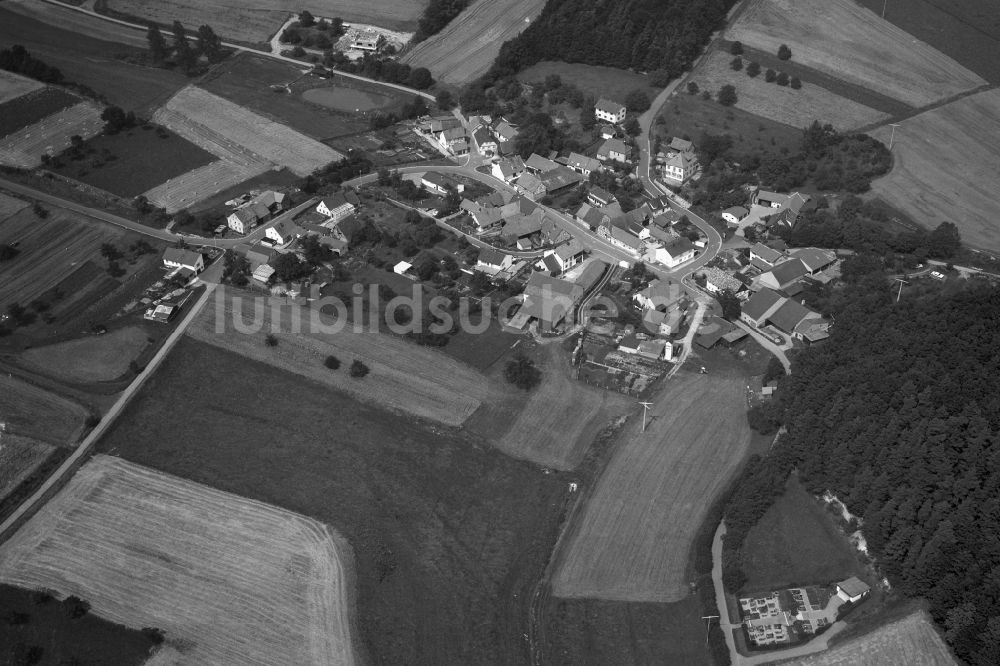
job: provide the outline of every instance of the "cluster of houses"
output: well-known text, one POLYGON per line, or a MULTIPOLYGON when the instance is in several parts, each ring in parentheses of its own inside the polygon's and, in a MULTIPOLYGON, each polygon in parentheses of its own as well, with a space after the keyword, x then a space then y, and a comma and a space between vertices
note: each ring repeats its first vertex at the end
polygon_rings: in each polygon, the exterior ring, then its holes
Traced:
POLYGON ((460 120, 452 115, 432 117, 419 123, 416 129, 418 133, 428 138, 439 148, 447 154, 456 156, 467 155, 470 151, 469 138, 460 120))
POLYGON ((537 323, 539 330, 545 332, 552 331, 564 324, 571 324, 575 319, 575 312, 580 303, 593 289, 609 269, 608 264, 596 259, 591 259, 574 271, 572 276, 555 277, 543 271, 532 272, 526 284, 522 297, 522 305, 506 325, 517 330, 522 330, 532 323, 537 323))
POLYGON ((665 150, 659 152, 655 157, 656 169, 662 182, 669 186, 681 186, 699 173, 699 163, 692 142, 675 136, 665 150))
POLYGON ((728 226, 736 228, 749 225, 754 222, 766 220, 767 224, 785 227, 790 229, 794 227, 802 213, 815 206, 810 196, 796 192, 789 194, 784 194, 753 188, 751 190, 748 207, 740 206, 734 206, 722 211, 721 216, 728 226), (747 220, 753 211, 754 217, 747 220))
POLYGON ((558 226, 556 220, 544 209, 525 196, 508 192, 495 192, 474 201, 465 198, 459 207, 468 213, 471 218, 475 233, 484 236, 498 236, 504 244, 521 251, 542 248, 553 248, 558 245, 570 241, 572 237, 558 226))
POLYGON ((586 179, 592 171, 601 169, 600 163, 595 160, 576 153, 571 153, 569 157, 560 157, 553 155, 546 157, 534 153, 526 160, 516 155, 501 158, 493 163, 491 168, 493 176, 514 187, 517 192, 531 201, 538 201, 544 197, 556 195, 570 189, 586 179))
POLYGON ((237 233, 242 234, 248 233, 258 226, 284 211, 286 198, 283 193, 274 191, 265 191, 257 194, 245 195, 239 199, 231 202, 235 206, 226 219, 227 226, 237 233))
POLYGON ((833 595, 828 588, 794 588, 773 592, 767 596, 739 598, 742 625, 751 644, 758 647, 775 647, 807 640, 835 622, 840 607, 847 603, 858 603, 870 594, 870 587, 855 576, 835 584, 833 595))

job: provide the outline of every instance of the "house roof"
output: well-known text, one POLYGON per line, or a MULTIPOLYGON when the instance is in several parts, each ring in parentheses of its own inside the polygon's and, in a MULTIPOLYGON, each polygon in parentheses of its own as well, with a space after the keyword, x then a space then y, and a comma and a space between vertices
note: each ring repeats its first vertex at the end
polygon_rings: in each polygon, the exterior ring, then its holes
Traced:
POLYGON ((677 283, 671 280, 654 279, 639 294, 647 300, 652 301, 651 305, 653 309, 664 307, 669 307, 673 305, 684 298, 685 291, 679 287, 677 283))
POLYGON ((625 110, 625 106, 621 104, 605 98, 600 98, 595 106, 595 111, 602 111, 610 114, 617 115, 625 110))
POLYGON ((671 155, 664 162, 665 166, 672 166, 686 170, 692 169, 697 160, 692 154, 679 152, 671 155))
POLYGON ((662 195, 652 199, 649 202, 650 209, 656 214, 671 210, 669 197, 662 195))
POLYGON ((598 186, 592 186, 589 190, 589 195, 605 205, 610 203, 615 200, 613 195, 604 189, 598 186))
POLYGON ((484 127, 478 127, 474 133, 474 137, 477 144, 481 146, 485 144, 497 144, 491 133, 484 127))
POLYGON ((723 211, 724 214, 727 213, 737 218, 737 219, 741 219, 746 216, 749 212, 746 208, 739 206, 733 206, 723 211))
POLYGON ((584 176, 570 168, 563 166, 557 166, 556 168, 545 172, 541 174, 540 179, 547 191, 554 192, 577 183, 583 180, 584 176))
POLYGON ((494 131, 503 141, 509 141, 515 138, 519 131, 506 121, 502 121, 497 124, 494 131))
POLYGON ((594 158, 588 157, 575 152, 571 152, 567 159, 567 165, 573 168, 589 171, 599 170, 601 166, 600 162, 594 158))
POLYGON ((610 218, 598 208, 593 207, 585 202, 575 214, 577 218, 584 221, 587 225, 595 228, 603 225, 607 219, 609 222, 610 218))
POLYGON ((567 243, 556 248, 555 253, 558 257, 564 260, 570 259, 584 252, 584 248, 581 242, 574 237, 567 243))
POLYGON ((518 188, 530 193, 543 193, 547 190, 545 184, 535 175, 529 172, 524 174, 518 179, 517 184, 518 188))
POLYGON ((559 166, 558 164, 551 160, 534 153, 533 152, 524 163, 529 170, 534 170, 540 173, 544 173, 559 166))
POLYGON ((814 272, 823 268, 836 261, 836 253, 831 250, 825 250, 811 247, 809 248, 801 248, 793 250, 789 253, 791 257, 798 259, 802 262, 810 272, 814 272))
POLYGON ((525 165, 523 159, 516 155, 507 158, 501 159, 497 164, 503 176, 507 178, 521 174, 525 169, 525 165))
POLYGON ((444 188, 450 185, 454 187, 454 183, 449 179, 443 175, 437 172, 425 172, 421 179, 423 183, 426 182, 441 188, 444 188))
POLYGON ((658 358, 662 356, 665 348, 665 341, 661 339, 655 340, 646 340, 639 343, 638 348, 638 352, 640 355, 647 356, 651 358, 658 358))
POLYGON ((271 227, 282 239, 284 239, 290 236, 295 236, 302 235, 303 230, 295 224, 289 220, 283 220, 271 227))
POLYGON ((187 249, 171 247, 166 249, 163 256, 163 260, 183 265, 192 266, 203 260, 201 254, 187 249))
POLYGON ((612 225, 609 229, 609 235, 613 238, 637 251, 641 251, 643 248, 643 242, 634 234, 617 226, 612 225))
POLYGON ((541 232, 543 217, 540 209, 527 215, 519 214, 509 218, 501 233, 504 236, 509 237, 520 238, 541 232))
POLYGON ((829 337, 829 322, 821 319, 813 318, 808 318, 801 321, 794 329, 794 333, 804 338, 810 342, 815 342, 829 337))
POLYGON ((799 259, 790 259, 774 266, 769 272, 774 276, 775 280, 779 286, 784 286, 806 275, 808 271, 804 263, 799 259))
POLYGON ((768 264, 773 265, 784 256, 782 253, 767 246, 761 243, 757 243, 750 248, 750 253, 759 257, 768 264))
POLYGON ((756 321, 760 321, 770 312, 776 309, 785 299, 779 293, 767 288, 763 288, 748 300, 742 307, 742 313, 748 317, 756 321))
POLYGON ((670 148, 681 152, 688 152, 692 150, 693 146, 692 142, 678 137, 673 137, 669 145, 670 148))
POLYGON ((525 301, 520 311, 529 316, 537 318, 545 323, 552 324, 558 323, 584 293, 584 288, 568 281, 552 277, 542 272, 534 272, 529 278, 525 288, 525 301))
POLYGON ((616 131, 613 125, 603 125, 600 130, 602 136, 606 136, 613 137, 616 131))
POLYGON ((847 596, 852 597, 861 595, 868 592, 870 590, 870 586, 856 577, 851 577, 838 583, 837 585, 847 596))
POLYGON ((783 303, 772 313, 768 317, 769 322, 783 332, 791 334, 797 326, 811 314, 815 314, 810 309, 792 299, 785 299, 783 303))
POLYGON ((690 240, 683 236, 675 239, 665 244, 663 249, 672 257, 678 257, 694 249, 694 246, 690 240))
POLYGON ((458 127, 461 127, 461 122, 452 116, 445 116, 433 119, 432 120, 430 126, 431 131, 435 133, 458 127))
POLYGON ((322 203, 330 210, 334 210, 346 204, 353 205, 342 191, 337 191, 323 198, 322 203))
POLYGON ((640 342, 639 338, 634 334, 630 334, 622 338, 618 344, 619 349, 638 349, 640 342))
POLYGON ((256 214, 252 207, 245 205, 234 211, 233 215, 235 215, 239 221, 245 224, 252 223, 258 219, 256 214))
POLYGON ((494 248, 490 247, 481 249, 478 258, 478 262, 490 266, 500 267, 509 255, 506 254, 494 248))
POLYGON ((543 257, 542 262, 549 271, 553 273, 558 273, 561 271, 561 267, 559 263, 556 259, 554 255, 550 254, 543 257))
POLYGON ((465 131, 463 127, 459 126, 446 129, 441 132, 445 141, 456 141, 465 137, 465 131))
POLYGON ((620 140, 615 138, 606 139, 598 151, 598 155, 610 155, 611 152, 616 152, 628 156, 631 152, 630 147, 620 140))
POLYGON ((773 203, 778 203, 783 205, 788 201, 789 195, 779 193, 765 190, 759 190, 757 193, 757 200, 764 200, 773 203))
POLYGON ((267 264, 261 264, 252 272, 252 278, 262 282, 267 282, 275 272, 275 269, 271 266, 267 264))
POLYGON ((590 290, 600 279, 605 273, 609 265, 603 261, 597 260, 593 260, 588 263, 584 269, 576 278, 574 282, 579 287, 585 291, 590 290))
POLYGON ((707 281, 718 287, 721 290, 729 289, 735 292, 740 290, 744 285, 736 278, 717 267, 712 267, 708 267, 703 270, 707 281))

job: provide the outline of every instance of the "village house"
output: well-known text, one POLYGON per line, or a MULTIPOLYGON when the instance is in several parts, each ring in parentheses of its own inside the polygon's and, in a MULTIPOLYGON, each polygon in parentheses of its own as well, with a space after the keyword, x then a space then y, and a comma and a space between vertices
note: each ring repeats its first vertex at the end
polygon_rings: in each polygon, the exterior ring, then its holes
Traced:
POLYGON ((554 169, 560 165, 555 162, 547 158, 541 156, 533 152, 524 163, 527 171, 532 174, 537 176, 554 169))
POLYGON ((456 192, 461 193, 465 191, 465 186, 437 172, 426 172, 421 178, 420 184, 428 191, 440 195, 446 195, 449 187, 453 188, 456 192))
POLYGON ((686 140, 675 137, 670 144, 664 160, 662 172, 664 180, 671 184, 682 184, 692 177, 697 170, 698 162, 691 142, 686 140))
POLYGON ((316 206, 316 210, 319 214, 327 216, 328 221, 337 222, 355 213, 358 201, 353 192, 342 191, 338 191, 324 197, 316 206))
POLYGON ((586 228, 594 231, 603 226, 610 223, 611 217, 599 208, 591 205, 590 203, 583 203, 574 215, 574 219, 586 228))
POLYGON ((605 141, 598 150, 597 155, 597 159, 601 161, 615 161, 624 163, 629 161, 631 154, 631 148, 619 139, 612 138, 605 141))
POLYGON ((477 228, 477 233, 484 233, 498 229, 505 221, 521 216, 530 215, 537 207, 533 202, 521 196, 517 196, 498 206, 489 202, 475 202, 463 201, 462 207, 469 212, 477 228))
POLYGON ((614 196, 599 186, 592 186, 588 192, 586 201, 593 206, 601 207, 610 205, 616 201, 614 196))
POLYGON ((365 30, 357 33, 351 44, 352 49, 377 53, 383 48, 387 41, 385 36, 373 30, 365 30))
POLYGON ((770 315, 778 309, 786 299, 773 290, 764 288, 753 295, 742 307, 740 320, 749 325, 758 328, 764 325, 770 315))
POLYGON ((508 184, 510 184, 517 180, 525 171, 525 163, 521 157, 515 156, 503 158, 493 164, 491 170, 493 176, 508 184))
POLYGON ((460 126, 454 127, 435 133, 435 139, 441 148, 455 155, 460 155, 468 152, 468 143, 464 128, 460 126))
POLYGON ((743 283, 739 280, 721 269, 715 266, 706 268, 702 271, 705 277, 705 290, 711 293, 717 294, 727 290, 731 291, 735 294, 743 288, 743 283))
POLYGON ((751 204, 772 208, 776 211, 770 218, 770 222, 783 225, 792 228, 796 223, 802 211, 810 200, 809 196, 796 192, 788 195, 765 190, 756 190, 751 197, 751 204))
POLYGON ((646 310, 658 310, 665 312, 685 298, 685 291, 680 285, 671 280, 654 279, 644 289, 633 294, 633 299, 637 305, 646 310))
POLYGON ((694 258, 696 253, 696 249, 690 240, 685 237, 677 237, 666 243, 661 247, 657 247, 653 249, 653 256, 655 261, 665 265, 671 269, 694 258))
POLYGON ((870 588, 868 585, 856 577, 852 577, 844 581, 837 583, 836 587, 837 595, 844 601, 850 603, 856 603, 869 594, 870 588))
POLYGON ((499 141, 503 143, 511 142, 518 136, 518 131, 515 127, 505 120, 500 120, 496 125, 494 129, 494 133, 499 141))
POLYGON ((616 131, 614 126, 610 125, 603 125, 600 130, 600 135, 602 139, 610 139, 616 137, 616 131))
POLYGON ((547 194, 552 195, 558 194, 576 185, 585 179, 583 175, 567 167, 559 165, 554 169, 542 173, 539 178, 545 188, 547 194))
POLYGON ((498 144, 486 127, 479 127, 474 131, 473 136, 479 152, 483 155, 490 156, 496 154, 498 150, 498 144))
POLYGON ((532 201, 537 201, 546 195, 547 191, 546 187, 542 181, 537 176, 532 173, 526 173, 516 180, 515 186, 516 190, 522 195, 532 201))
POLYGON ((753 289, 767 288, 784 291, 807 275, 808 271, 804 263, 799 259, 790 259, 777 264, 770 270, 760 274, 753 281, 753 289))
POLYGON ((611 223, 602 225, 598 230, 598 234, 610 243, 633 254, 637 257, 641 255, 645 247, 643 241, 634 233, 625 228, 617 225, 612 221, 611 223))
POLYGON ((560 271, 564 272, 581 263, 586 255, 586 250, 578 239, 574 238, 567 243, 557 247, 553 254, 555 260, 558 264, 560 271))
POLYGON ((759 328, 767 324, 784 333, 794 337, 795 329, 801 327, 801 331, 812 329, 813 325, 803 326, 804 322, 813 322, 817 326, 822 323, 826 324, 825 329, 815 331, 818 339, 822 339, 822 333, 828 332, 829 325, 820 314, 813 311, 795 300, 785 297, 770 289, 763 289, 751 297, 743 306, 740 318, 743 322, 751 326, 759 328))
POLYGON ((821 271, 837 261, 837 259, 835 251, 816 248, 800 248, 789 251, 789 257, 800 260, 805 266, 808 275, 813 275, 821 271))
POLYGON ((595 116, 598 121, 619 124, 623 123, 625 119, 627 110, 625 106, 602 97, 595 105, 595 116))
POLYGON ((494 248, 481 248, 477 261, 476 269, 483 272, 493 275, 499 272, 509 270, 513 264, 513 256, 507 253, 502 252, 494 248))
POLYGON ((730 225, 734 226, 747 217, 749 213, 748 209, 740 206, 733 206, 722 212, 721 217, 730 225))
POLYGON ((284 209, 285 195, 279 192, 271 191, 264 191, 240 206, 227 216, 227 226, 238 233, 244 234, 284 209))
POLYGON ((265 232, 265 237, 272 240, 277 245, 284 245, 306 234, 303 229, 291 221, 284 220, 268 228, 265 232))
POLYGON ((261 265, 267 264, 275 257, 275 252, 272 248, 259 244, 250 245, 242 243, 234 246, 233 250, 236 254, 246 258, 252 271, 261 265))
POLYGON ((195 273, 199 273, 205 269, 204 258, 202 254, 188 249, 171 247, 166 249, 163 255, 162 260, 165 267, 172 268, 181 268, 190 270, 195 273))
POLYGON ((579 154, 572 151, 566 160, 566 165, 570 168, 579 173, 589 177, 592 172, 599 172, 603 170, 603 166, 599 160, 579 154))
POLYGON ((775 265, 782 261, 786 260, 785 254, 761 243, 757 243, 749 248, 749 257, 752 265, 763 271, 771 270, 775 265))

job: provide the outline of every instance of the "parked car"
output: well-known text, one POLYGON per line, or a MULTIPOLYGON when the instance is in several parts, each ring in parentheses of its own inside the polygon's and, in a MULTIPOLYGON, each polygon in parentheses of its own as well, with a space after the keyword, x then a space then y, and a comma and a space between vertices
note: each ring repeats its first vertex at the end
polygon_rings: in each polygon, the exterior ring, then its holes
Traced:
POLYGON ((931 277, 938 280, 944 280, 946 276, 943 274, 937 271, 932 271, 930 274, 931 277))

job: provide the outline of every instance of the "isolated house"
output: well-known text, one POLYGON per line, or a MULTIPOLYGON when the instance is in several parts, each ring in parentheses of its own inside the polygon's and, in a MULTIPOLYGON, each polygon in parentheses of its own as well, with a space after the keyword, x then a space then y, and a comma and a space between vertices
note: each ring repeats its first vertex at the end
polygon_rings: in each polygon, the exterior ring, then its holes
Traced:
POLYGON ((326 196, 317 204, 316 209, 317 212, 328 217, 331 222, 338 222, 356 212, 356 205, 341 191, 326 196))
POLYGON ((193 271, 198 274, 205 269, 203 254, 188 249, 178 248, 167 248, 164 253, 162 259, 164 266, 171 268, 185 268, 193 271))
POLYGON ((615 161, 623 163, 629 161, 631 154, 631 148, 619 139, 612 138, 605 141, 598 150, 597 155, 598 160, 603 161, 615 161))
POLYGON ((353 49, 371 52, 378 52, 386 43, 386 39, 384 35, 372 30, 368 30, 357 33, 350 47, 353 49))
POLYGON ((852 577, 844 581, 837 583, 836 588, 837 592, 837 596, 846 602, 852 603, 856 603, 869 594, 870 588, 868 585, 856 577, 852 577))
POLYGON ((595 116, 598 121, 619 124, 623 123, 625 119, 627 110, 625 106, 602 97, 595 106, 595 116))

